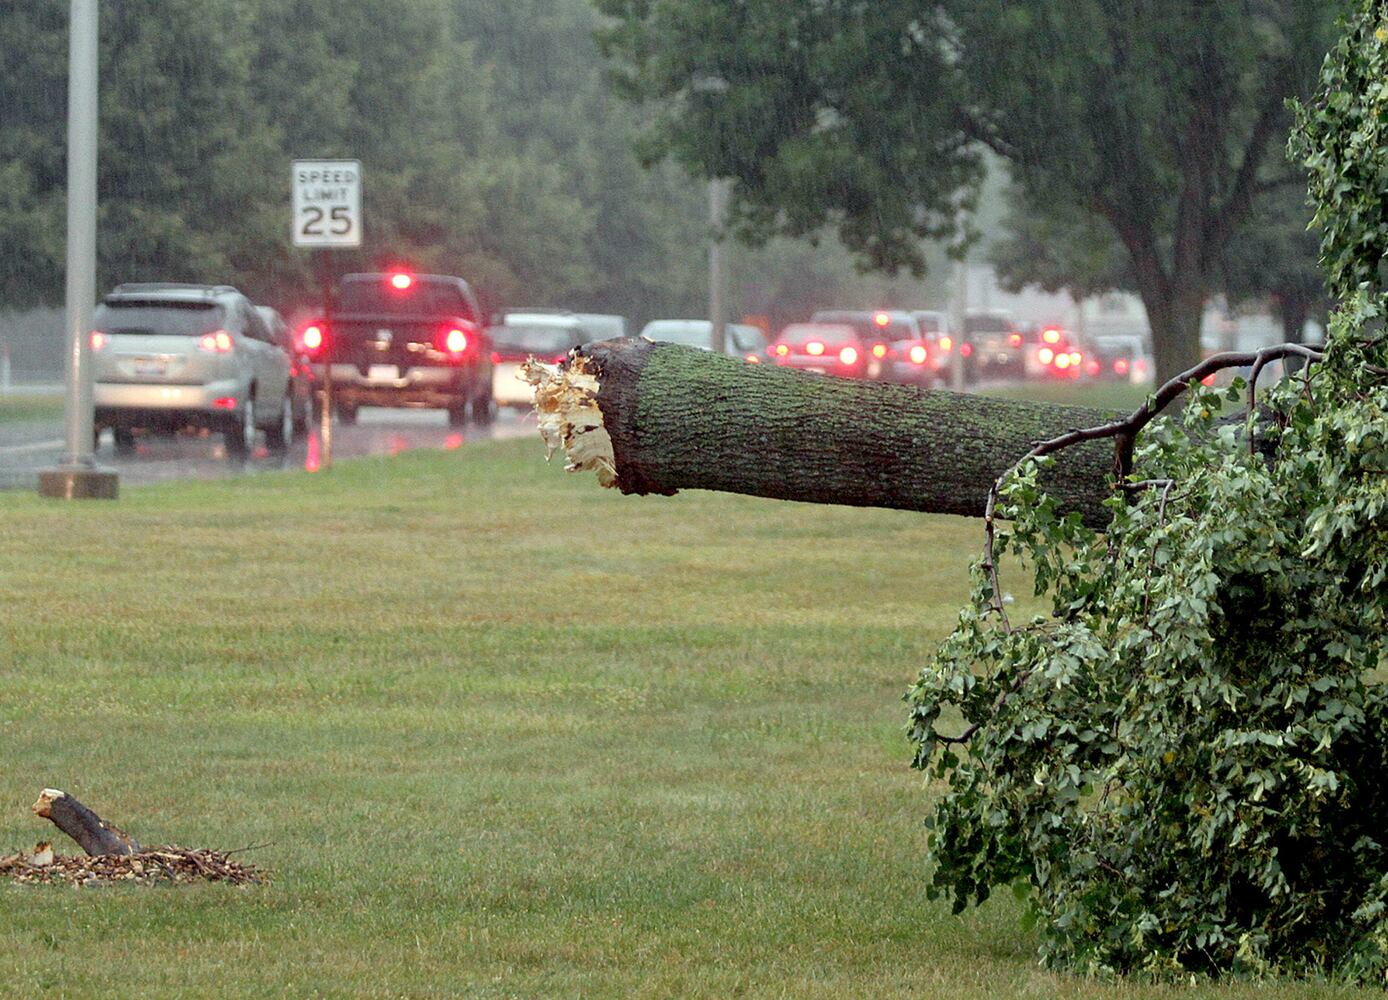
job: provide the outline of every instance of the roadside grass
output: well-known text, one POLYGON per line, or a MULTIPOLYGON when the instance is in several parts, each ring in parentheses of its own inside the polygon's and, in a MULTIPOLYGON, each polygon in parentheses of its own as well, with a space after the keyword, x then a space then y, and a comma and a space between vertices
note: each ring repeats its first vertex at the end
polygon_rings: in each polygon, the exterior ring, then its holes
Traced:
POLYGON ((1033 381, 1020 384, 986 389, 982 394, 1000 398, 1085 406, 1129 413, 1141 406, 1154 388, 1149 385, 1106 381, 1102 382, 1045 382, 1033 381))
POLYGON ((60 394, 0 393, 0 423, 57 419, 63 417, 64 397, 60 394))
POLYGON ((48 889, 0 884, 0 981, 12 996, 686 996, 1195 998, 1360 996, 1320 984, 1150 985, 1077 979, 1040 972, 1010 894, 957 917, 924 897, 926 786, 908 767, 901 694, 965 600, 967 563, 980 547, 976 521, 696 494, 627 499, 542 463, 528 440, 341 463, 328 475, 282 474, 126 490, 120 502, 60 505, 22 494, 0 496, 0 851, 51 835, 26 809, 44 785, 64 787, 147 842, 226 848, 268 843, 248 855, 275 873, 268 887, 48 889))

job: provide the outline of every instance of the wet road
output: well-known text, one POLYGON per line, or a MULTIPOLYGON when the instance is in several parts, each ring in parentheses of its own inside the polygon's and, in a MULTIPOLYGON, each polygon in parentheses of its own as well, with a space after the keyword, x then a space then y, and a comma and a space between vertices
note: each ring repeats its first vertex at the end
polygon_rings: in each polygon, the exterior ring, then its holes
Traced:
MULTIPOLYGON (((118 472, 123 487, 179 479, 220 479, 275 470, 317 471, 321 460, 321 449, 316 427, 284 452, 270 452, 261 442, 247 459, 229 460, 219 435, 138 438, 134 454, 116 454, 109 432, 103 436, 97 455, 99 463, 118 472)), ((475 441, 534 436, 539 441, 532 416, 504 410, 490 428, 450 428, 442 410, 401 410, 364 408, 355 427, 333 426, 333 460, 376 455, 389 455, 420 448, 451 450, 475 441)), ((38 471, 59 462, 63 449, 63 428, 60 420, 0 422, 0 489, 36 489, 38 471)))

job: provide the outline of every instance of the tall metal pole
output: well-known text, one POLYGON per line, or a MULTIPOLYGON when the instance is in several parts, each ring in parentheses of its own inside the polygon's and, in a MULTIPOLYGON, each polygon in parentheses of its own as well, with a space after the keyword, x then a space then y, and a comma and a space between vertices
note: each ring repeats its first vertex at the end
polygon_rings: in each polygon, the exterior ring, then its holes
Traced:
POLYGON ((117 490, 116 474, 95 467, 93 426, 94 412, 90 339, 96 291, 98 64, 99 13, 97 0, 71 0, 68 123, 68 182, 66 272, 66 353, 65 451, 60 467, 40 472, 40 494, 63 498, 115 498, 117 490))
POLYGON ((725 233, 728 197, 728 180, 713 177, 709 182, 709 221, 711 232, 709 254, 709 316, 712 326, 712 350, 716 353, 725 353, 726 341, 727 298, 726 293, 725 233))

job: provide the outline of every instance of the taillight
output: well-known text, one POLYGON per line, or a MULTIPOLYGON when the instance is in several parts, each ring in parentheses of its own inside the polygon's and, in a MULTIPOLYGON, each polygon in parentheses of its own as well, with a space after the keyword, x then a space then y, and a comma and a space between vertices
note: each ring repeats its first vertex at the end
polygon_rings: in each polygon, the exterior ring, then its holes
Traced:
POLYGON ((1128 360, 1120 358, 1114 361, 1113 366, 1114 373, 1120 376, 1129 374, 1130 366, 1128 360))
POLYGON ((1037 357, 1041 364, 1048 365, 1055 359, 1055 353, 1050 347, 1043 347, 1037 352, 1037 357))
POLYGON ((970 357, 973 352, 973 346, 969 343, 962 343, 959 349, 959 352, 962 357, 970 357))
POLYGON ((939 338, 938 345, 942 352, 948 352, 952 350, 953 345, 952 338, 947 336, 939 338))
POLYGON ((109 341, 108 335, 101 331, 92 331, 90 338, 90 346, 93 351, 99 351, 103 349, 109 341))
POLYGON ((1086 364, 1085 369, 1086 373, 1091 376, 1097 376, 1101 370, 1101 366, 1097 361, 1091 360, 1086 364))
POLYGON ((882 343, 877 343, 872 346, 871 351, 874 358, 879 359, 886 357, 888 350, 887 344, 882 343))
POLYGON ((229 353, 233 348, 233 340, 226 330, 219 330, 213 333, 204 334, 199 340, 198 345, 201 350, 211 353, 222 354, 229 353))
POLYGON ((1070 367, 1071 362, 1070 355, 1066 354, 1060 354, 1055 357, 1054 364, 1058 370, 1064 370, 1070 367))
POLYGON ((761 359, 756 353, 749 353, 745 355, 745 361, 750 364, 761 364, 761 359))
POLYGON ((918 365, 924 364, 927 358, 927 349, 922 345, 917 344, 912 346, 909 350, 908 355, 911 362, 918 365))
POLYGON ((1061 338, 1059 330, 1052 328, 1048 328, 1042 331, 1042 339, 1045 343, 1053 345, 1058 344, 1061 338))
POLYGON ((414 276, 405 272, 395 272, 390 275, 388 280, 391 287, 399 291, 405 291, 412 287, 414 283, 414 276))
POLYGON ((805 346, 806 353, 813 356, 818 356, 824 354, 825 346, 822 342, 814 341, 810 341, 805 346))
POLYGON ((497 352, 493 351, 491 354, 491 360, 494 365, 501 363, 501 355, 497 352))
POLYGON ((440 328, 435 336, 435 348, 448 354, 451 360, 458 361, 467 352, 474 341, 478 329, 471 323, 461 320, 456 320, 440 328))
POLYGON ((845 346, 839 352, 838 356, 839 360, 843 365, 850 366, 856 364, 859 358, 859 353, 853 346, 845 346))
POLYGON ((789 353, 789 346, 783 343, 775 345, 773 349, 776 356, 781 357, 786 357, 789 353))
POLYGON ((1008 342, 1010 346, 1015 348, 1021 346, 1023 342, 1022 334, 1013 332, 1008 337, 1008 342))
POLYGON ((885 327, 890 324, 891 319, 890 314, 880 311, 875 313, 873 319, 875 324, 880 327, 885 327))
POLYGON ((1080 365, 1083 359, 1083 355, 1077 351, 1071 351, 1068 355, 1071 365, 1077 367, 1080 365))
POLYGON ((451 353, 459 354, 466 350, 468 343, 467 335, 460 329, 453 328, 447 331, 445 338, 445 348, 451 353))

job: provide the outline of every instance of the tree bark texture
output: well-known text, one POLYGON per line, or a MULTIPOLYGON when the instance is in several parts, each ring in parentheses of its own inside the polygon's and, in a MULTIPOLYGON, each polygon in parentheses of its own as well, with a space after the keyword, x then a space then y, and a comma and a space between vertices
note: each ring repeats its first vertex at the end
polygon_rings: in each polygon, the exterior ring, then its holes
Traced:
MULTIPOLYGON (((798 372, 768 364, 757 365, 695 349, 640 340, 618 340, 584 345, 572 362, 596 378, 596 403, 611 444, 616 487, 629 494, 672 494, 681 489, 703 489, 798 501, 982 516, 992 484, 1038 442, 1112 419, 1113 413, 1093 409, 1006 400, 798 372)), ((1114 459, 1113 443, 1092 441, 1066 450, 1041 479, 1063 510, 1077 510, 1095 527, 1107 523, 1102 504, 1109 495, 1114 459)))
POLYGON ((35 814, 52 822, 62 831, 78 843, 88 855, 128 855, 138 853, 141 847, 127 834, 103 820, 75 798, 58 789, 44 789, 31 809, 35 814))

